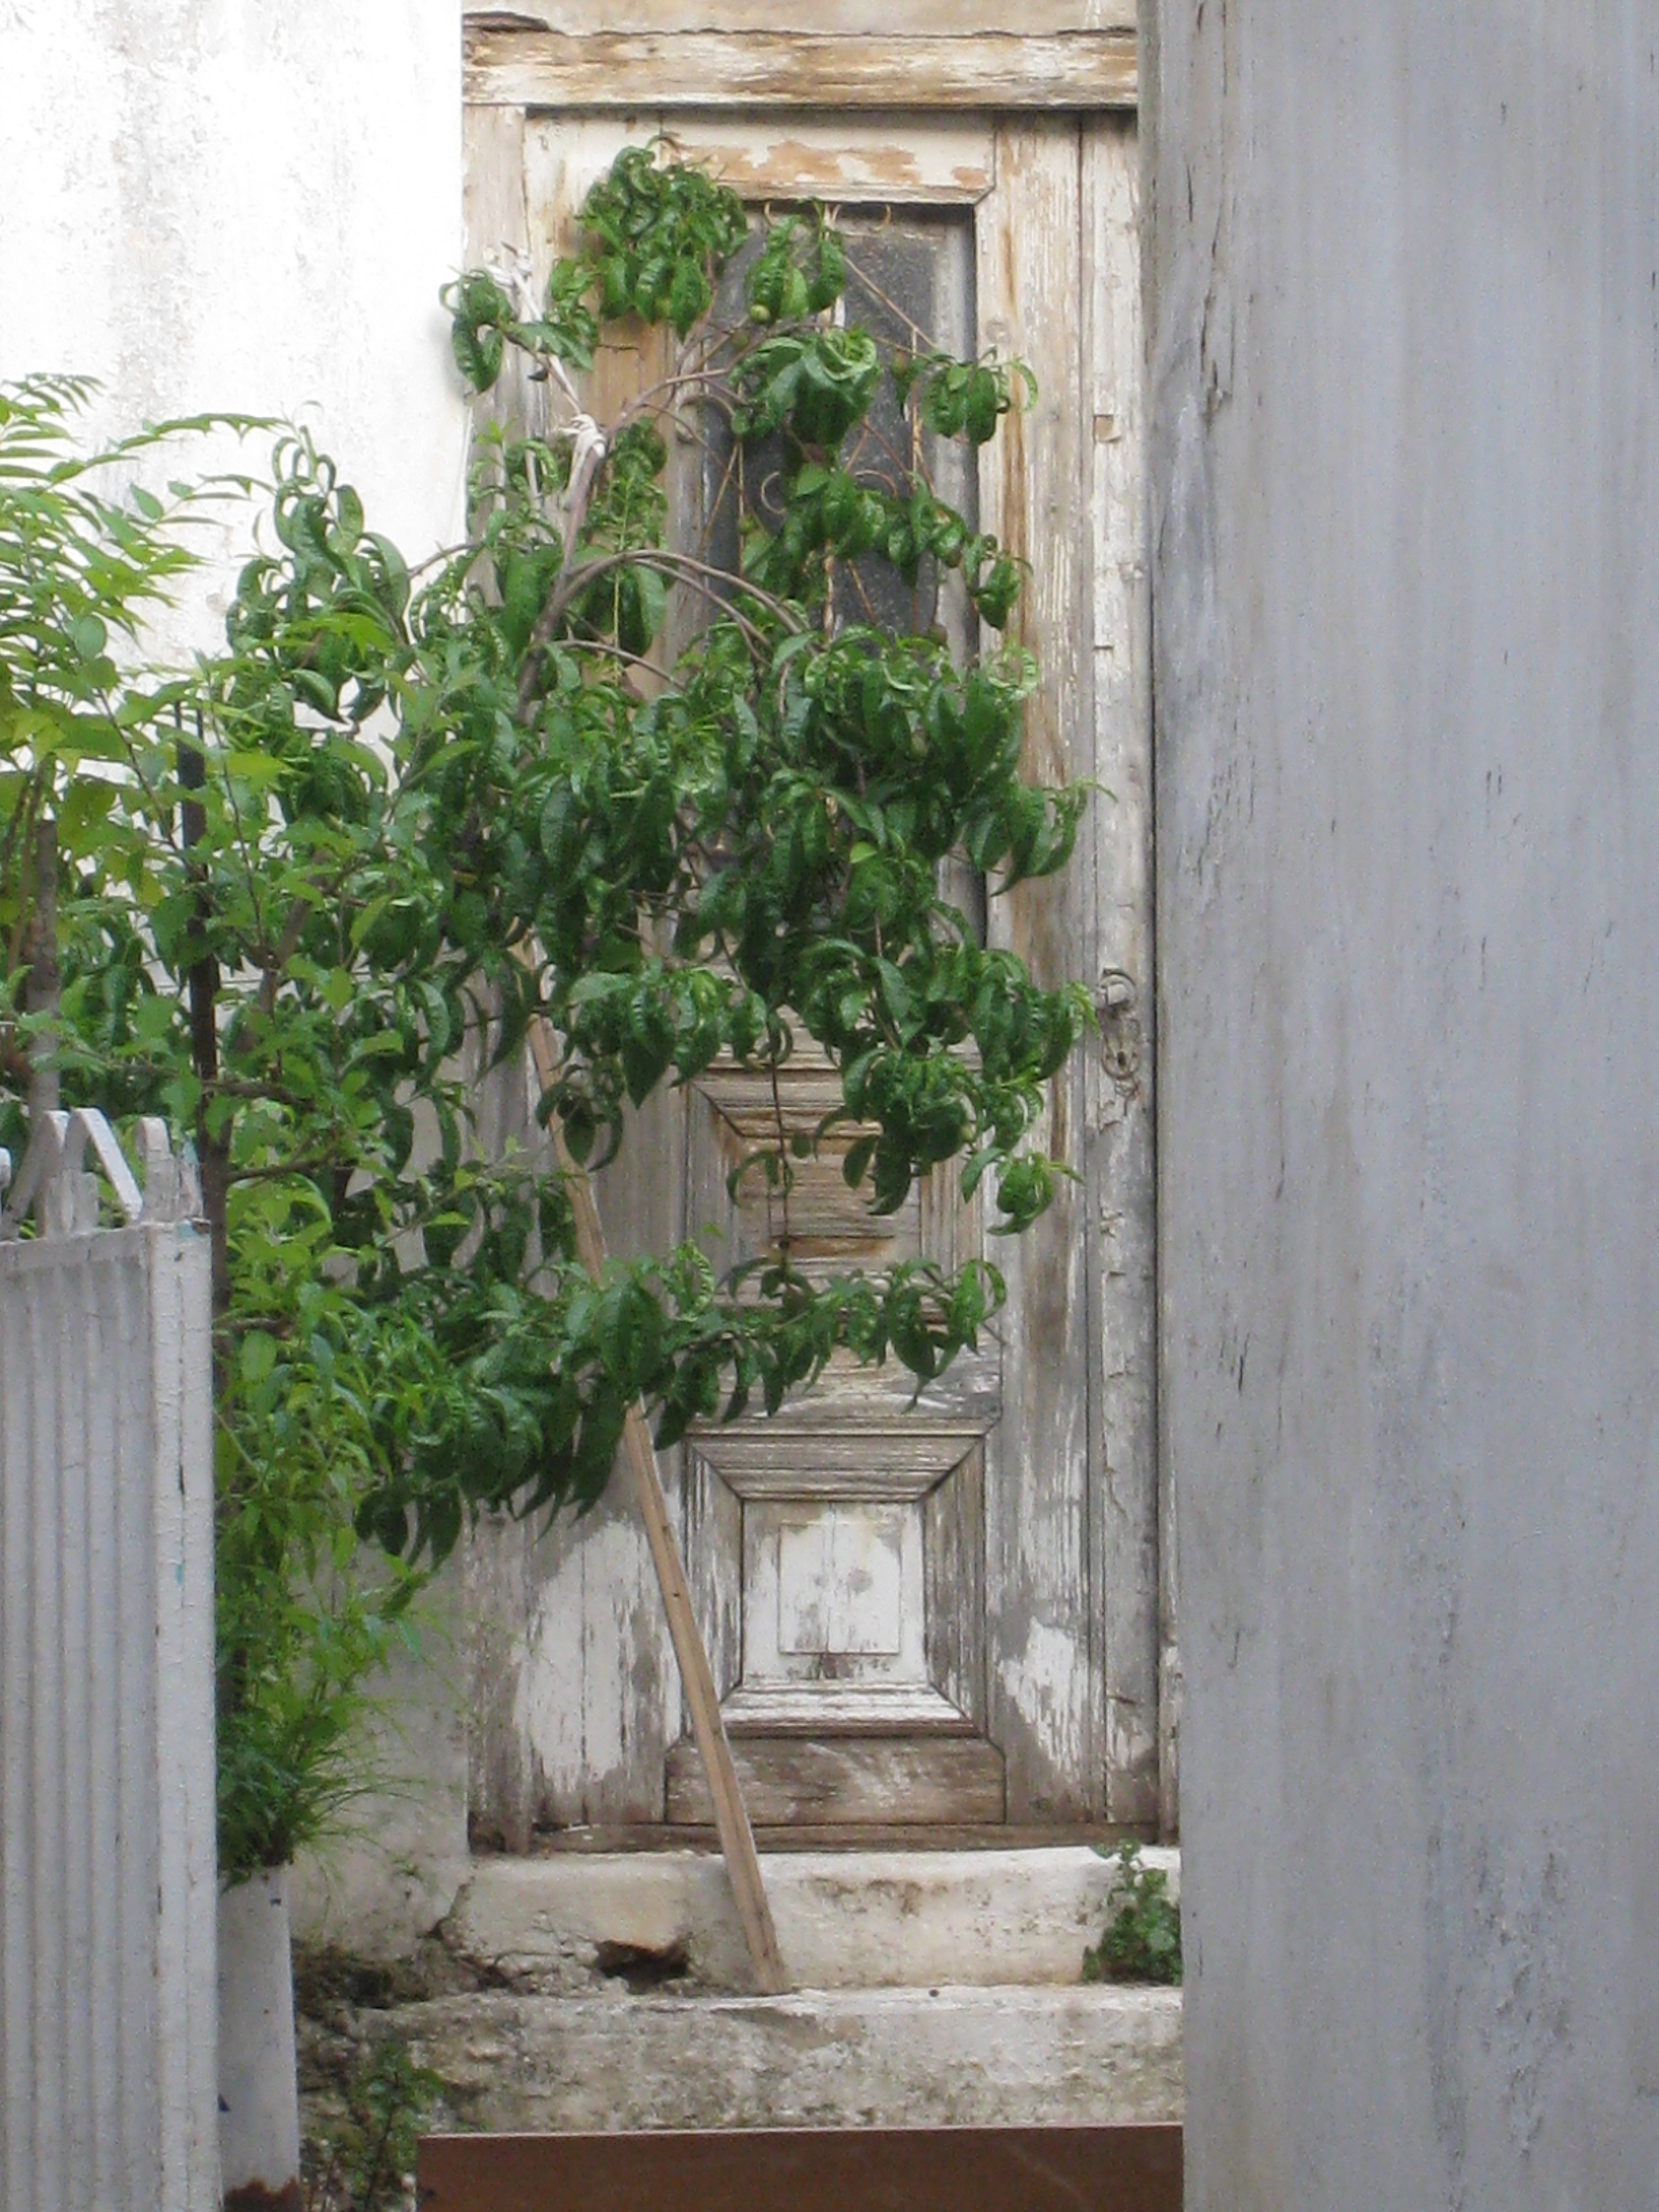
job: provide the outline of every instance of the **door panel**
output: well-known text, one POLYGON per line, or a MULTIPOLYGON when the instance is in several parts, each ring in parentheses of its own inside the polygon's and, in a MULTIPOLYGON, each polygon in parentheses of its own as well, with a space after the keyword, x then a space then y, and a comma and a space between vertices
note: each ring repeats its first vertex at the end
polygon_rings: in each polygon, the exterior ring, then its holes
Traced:
MULTIPOLYGON (((686 1566, 740 1765, 760 1792, 750 1810, 799 1798, 815 1821, 903 1820, 922 1798, 952 1822, 1001 1817, 1001 1761, 988 1745, 974 1759, 954 1739, 978 1734, 983 1717, 983 1579, 976 1536, 982 1528, 983 1442, 1000 1417, 1000 1355, 993 1346, 918 1392, 908 1373, 837 1361, 817 1385, 769 1419, 763 1413, 696 1432, 687 1449, 686 1566), (884 1745, 842 1759, 829 1751, 874 1735, 884 1745)), ((878 1218, 842 1176, 840 1160, 859 1130, 841 1131, 800 1176, 787 1200, 743 1165, 760 1149, 811 1134, 839 1102, 838 1079, 804 1046, 776 1084, 737 1069, 714 1072, 690 1087, 687 1224, 726 1266, 776 1253, 784 1233, 799 1265, 878 1267, 911 1257, 952 1266, 982 1245, 979 1206, 961 1202, 947 1177, 929 1178, 896 1215, 878 1218)), ((670 1817, 702 1802, 702 1777, 692 1747, 684 1741, 669 1756, 670 1817)))
MULTIPOLYGON (((837 1368, 780 1413, 695 1435, 665 1471, 740 1773, 757 1825, 1040 1825, 1156 1815, 1158 1516, 1153 1443, 1146 719, 1138 442, 1140 368, 1133 122, 1120 118, 708 119, 672 115, 520 118, 516 143, 494 108, 476 142, 495 180, 474 185, 472 254, 519 243, 540 274, 569 235, 582 194, 622 146, 659 131, 710 159, 754 202, 817 195, 836 204, 896 334, 908 319, 967 353, 991 345, 1032 362, 1040 395, 982 454, 979 479, 948 489, 1031 565, 1019 633, 1043 668, 1028 729, 1028 765, 1046 780, 1098 776, 1115 795, 1092 806, 1068 875, 989 902, 988 936, 1020 951, 1044 982, 1118 969, 1138 1003, 1112 1030, 1113 1063, 1081 1053, 1057 1090, 1048 1145, 1081 1170, 1036 1231, 994 1251, 1012 1291, 996 1342, 917 1395, 904 1375, 837 1368)), ((477 1810, 482 1828, 522 1846, 531 1826, 708 1819, 642 1539, 621 1498, 539 1540, 496 1528, 474 1547, 477 1810)), ((982 1248, 983 1222, 937 1177, 893 1218, 878 1221, 842 1178, 836 1146, 803 1167, 784 1211, 757 1175, 731 1178, 754 1149, 814 1127, 837 1095, 832 1074, 804 1047, 777 1086, 726 1068, 647 1109, 599 1190, 608 1238, 619 1252, 702 1235, 723 1267, 775 1248, 785 1229, 802 1265, 926 1255, 949 1265, 982 1248)), ((666 339, 644 331, 596 362, 595 386, 607 408, 663 372, 666 339)), ((923 615, 965 640, 965 610, 947 599, 923 615)), ((688 447, 686 490, 714 481, 688 447)), ((526 387, 511 400, 532 422, 543 395, 526 387)))

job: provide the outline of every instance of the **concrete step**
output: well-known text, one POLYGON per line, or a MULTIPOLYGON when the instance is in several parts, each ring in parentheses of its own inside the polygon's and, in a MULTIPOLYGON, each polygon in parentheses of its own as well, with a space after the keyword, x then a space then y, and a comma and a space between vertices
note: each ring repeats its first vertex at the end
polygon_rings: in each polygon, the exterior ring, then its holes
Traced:
MULTIPOLYGON (((1116 1878, 1115 1862, 1085 1846, 1006 1850, 859 1850, 768 1854, 762 1863, 779 1938, 792 1981, 813 1990, 928 1989, 945 1985, 1064 1985, 1079 1982, 1083 1951, 1102 1933, 1116 1878)), ((608 1973, 635 1986, 672 1979, 696 1990, 741 1991, 750 1986, 740 1927, 720 1858, 708 1852, 676 1851, 476 1859, 441 1933, 453 1955, 522 1992, 574 1996, 599 1989, 608 1973)), ((1179 1852, 1147 1849, 1142 1863, 1164 1869, 1178 1894, 1179 1852)))
MULTIPOLYGON (((416 1955, 390 1969, 321 1954, 301 1977, 302 2067, 311 2129, 327 2133, 353 2072, 380 2039, 392 2035, 445 2083, 441 2124, 505 2130, 951 2124, 1027 2126, 1172 2121, 1182 2113, 1180 1991, 1079 1984, 1083 1953, 1104 1927, 1117 1875, 1115 1863, 1085 1846, 1001 1850, 857 1850, 766 1854, 763 1870, 794 1995, 769 2000, 750 1996, 747 1959, 721 1859, 697 1850, 473 1860, 451 1912, 416 1955)), ((1148 1850, 1143 1859, 1178 1881, 1178 1854, 1148 1850)))
POLYGON ((782 2126, 1109 2124, 1180 2120, 1182 2110, 1180 1991, 1125 1987, 987 1988, 941 1985, 934 1990, 810 1990, 785 1998, 599 1996, 556 1998, 490 1991, 398 2007, 385 2022, 446 2083, 446 2102, 459 2125, 505 2131, 782 2126))

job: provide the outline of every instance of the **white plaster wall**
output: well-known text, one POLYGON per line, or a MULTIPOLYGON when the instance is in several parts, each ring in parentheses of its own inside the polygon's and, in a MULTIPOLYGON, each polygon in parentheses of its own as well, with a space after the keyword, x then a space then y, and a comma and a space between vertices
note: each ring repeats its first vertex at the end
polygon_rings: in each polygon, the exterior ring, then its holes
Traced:
POLYGON ((0 0, 0 377, 46 368, 93 374, 107 387, 101 418, 112 429, 208 407, 302 416, 362 494, 372 520, 410 551, 431 550, 459 520, 465 418, 435 293, 460 256, 459 28, 454 0, 0 0))
POLYGON ((447 1918, 469 1872, 466 1643, 460 1605, 463 1582, 458 1562, 447 1570, 420 1604, 418 1656, 400 1656, 373 1686, 377 1708, 365 1723, 358 1743, 362 1794, 343 1808, 334 1832, 296 1866, 289 1894, 295 1940, 380 1960, 400 1959, 447 1918))
MULTIPOLYGON (((416 558, 455 536, 460 522, 467 415, 436 293, 461 256, 460 46, 454 0, 0 0, 0 378, 46 368, 93 374, 106 387, 95 422, 112 434, 160 417, 216 408, 302 418, 362 495, 370 520, 416 558)), ((346 1838, 296 1886, 296 1920, 389 1949, 443 1915, 465 1862, 465 1759, 452 1650, 439 1634, 432 1662, 395 1682, 374 1771, 393 1782, 392 1794, 360 1803, 346 1838)), ((173 643, 214 637, 228 578, 223 562, 170 625, 173 643)), ((221 441, 157 468, 163 477, 234 459, 234 443, 221 441)), ((262 464, 270 441, 258 438, 242 459, 262 464)), ((234 559, 245 517, 219 550, 234 559)))

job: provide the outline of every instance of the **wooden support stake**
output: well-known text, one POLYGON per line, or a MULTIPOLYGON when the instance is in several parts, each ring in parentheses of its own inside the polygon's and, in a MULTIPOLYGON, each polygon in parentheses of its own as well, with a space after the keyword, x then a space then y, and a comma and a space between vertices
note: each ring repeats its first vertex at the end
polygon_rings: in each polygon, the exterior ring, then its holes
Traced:
MULTIPOLYGON (((632 1474, 698 1747, 713 1799, 717 1831, 760 1993, 780 1995, 790 1987, 763 1881, 753 1832, 743 1799, 706 1649, 696 1622, 669 1515, 650 1431, 637 1402, 627 1413, 623 1443, 632 1474)), ((556 1115, 549 1122, 558 1163, 568 1182, 580 1260, 591 1276, 599 1280, 606 1260, 603 1233, 591 1181, 570 1153, 556 1115)), ((548 1024, 538 1016, 530 1024, 530 1042, 538 1080, 545 1092, 556 1079, 557 1060, 548 1024)))

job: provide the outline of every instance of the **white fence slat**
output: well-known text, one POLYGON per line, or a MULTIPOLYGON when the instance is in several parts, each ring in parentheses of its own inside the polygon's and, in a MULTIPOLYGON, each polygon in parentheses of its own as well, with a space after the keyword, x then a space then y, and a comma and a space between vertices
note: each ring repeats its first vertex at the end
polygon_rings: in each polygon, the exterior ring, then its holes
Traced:
POLYGON ((217 2204, 210 1286, 208 1245, 179 1216, 193 1206, 190 1177, 145 1131, 143 1200, 100 1118, 74 1115, 43 1126, 0 1217, 0 2205, 12 2212, 209 2212, 217 2204), (131 1227, 98 1229, 89 1155, 131 1227), (29 1212, 41 1233, 17 1237, 29 1212))

